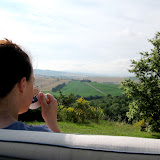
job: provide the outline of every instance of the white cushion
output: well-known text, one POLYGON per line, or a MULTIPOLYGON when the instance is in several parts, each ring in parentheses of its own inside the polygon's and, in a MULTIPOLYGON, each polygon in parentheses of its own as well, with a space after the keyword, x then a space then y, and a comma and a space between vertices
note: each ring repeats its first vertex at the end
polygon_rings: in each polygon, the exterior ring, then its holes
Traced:
POLYGON ((87 160, 91 159, 92 160, 101 159, 114 160, 128 160, 132 159, 141 160, 160 160, 160 139, 138 138, 132 137, 114 136, 92 135, 88 135, 68 134, 58 133, 38 132, 32 131, 10 130, 0 129, 0 156, 4 158, 4 157, 8 157, 24 159, 41 159, 72 160, 70 159, 81 160, 79 159, 87 160))

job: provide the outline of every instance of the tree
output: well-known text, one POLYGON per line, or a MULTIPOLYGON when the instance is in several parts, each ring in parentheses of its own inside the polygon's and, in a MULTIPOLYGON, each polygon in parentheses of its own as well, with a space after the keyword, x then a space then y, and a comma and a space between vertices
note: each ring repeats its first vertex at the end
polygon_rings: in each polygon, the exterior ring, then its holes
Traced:
POLYGON ((64 107, 69 107, 71 105, 76 102, 76 96, 75 98, 74 94, 70 93, 72 94, 66 95, 64 95, 59 89, 60 95, 61 96, 56 97, 59 103, 60 104, 66 106, 64 107))
POLYGON ((130 79, 126 79, 122 82, 121 87, 126 92, 124 93, 133 99, 129 106, 129 111, 127 115, 130 120, 136 119, 137 120, 143 120, 143 128, 145 124, 146 130, 149 128, 153 131, 160 131, 160 32, 158 32, 153 39, 150 39, 149 42, 153 45, 153 49, 150 50, 150 54, 149 52, 140 52, 141 57, 140 60, 131 60, 131 68, 129 71, 130 73, 134 73, 135 75, 138 79, 138 81, 135 81, 130 79))
POLYGON ((131 100, 131 98, 129 98, 125 95, 117 96, 115 96, 108 95, 100 99, 91 100, 90 103, 90 105, 96 107, 96 106, 100 106, 103 110, 104 111, 105 119, 108 119, 116 121, 118 120, 119 122, 121 118, 121 121, 125 121, 128 122, 128 118, 126 116, 126 112, 130 111, 129 110, 129 107, 128 107, 131 100))

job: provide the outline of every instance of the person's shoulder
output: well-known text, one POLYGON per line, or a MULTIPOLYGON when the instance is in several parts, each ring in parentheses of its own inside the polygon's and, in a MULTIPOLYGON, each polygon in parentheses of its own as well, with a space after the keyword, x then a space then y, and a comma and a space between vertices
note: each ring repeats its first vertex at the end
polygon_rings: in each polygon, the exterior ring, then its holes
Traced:
POLYGON ((23 122, 17 121, 14 122, 10 124, 4 128, 2 129, 12 129, 19 130, 21 128, 22 129, 24 125, 23 122))
POLYGON ((18 121, 16 121, 14 122, 8 126, 3 129, 7 129, 20 130, 35 131, 39 131, 48 132, 52 132, 50 128, 49 128, 45 125, 39 125, 35 126, 31 125, 27 125, 26 123, 18 121))
POLYGON ((35 125, 37 126, 29 125, 25 124, 26 128, 31 131, 41 131, 48 132, 52 132, 50 128, 48 126, 44 125, 35 125))

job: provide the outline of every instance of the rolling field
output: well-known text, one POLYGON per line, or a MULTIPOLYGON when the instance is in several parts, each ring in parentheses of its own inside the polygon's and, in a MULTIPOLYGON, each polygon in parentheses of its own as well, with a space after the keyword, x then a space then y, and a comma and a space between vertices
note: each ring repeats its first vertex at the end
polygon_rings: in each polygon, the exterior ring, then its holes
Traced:
MULTIPOLYGON (((87 82, 74 81, 69 82, 66 86, 61 89, 62 93, 66 95, 73 93, 75 95, 79 95, 85 97, 98 95, 99 96, 106 96, 104 95, 109 94, 113 96, 117 96, 122 95, 122 90, 119 89, 119 85, 111 84, 102 83, 90 82, 85 83, 87 82)), ((49 92, 52 94, 56 96, 59 95, 59 91, 55 92, 49 92)))

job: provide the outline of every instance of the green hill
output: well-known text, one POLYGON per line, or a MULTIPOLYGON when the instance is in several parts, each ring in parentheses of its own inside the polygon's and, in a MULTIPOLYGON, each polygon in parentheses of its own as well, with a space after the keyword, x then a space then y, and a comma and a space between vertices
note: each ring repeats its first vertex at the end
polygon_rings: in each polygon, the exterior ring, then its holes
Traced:
MULTIPOLYGON (((74 81, 69 82, 66 86, 61 89, 62 93, 66 95, 71 94, 69 93, 73 93, 75 95, 79 95, 85 97, 98 95, 96 96, 106 96, 104 95, 109 94, 113 96, 117 96, 122 95, 122 90, 119 89, 119 85, 111 84, 102 83, 90 82, 85 83, 87 82, 74 81)), ((51 92, 52 94, 57 96, 58 94, 59 96, 59 91, 55 92, 51 92)))

